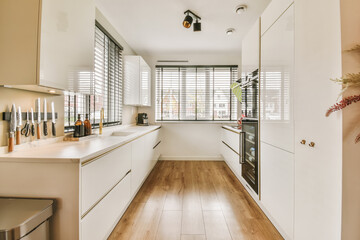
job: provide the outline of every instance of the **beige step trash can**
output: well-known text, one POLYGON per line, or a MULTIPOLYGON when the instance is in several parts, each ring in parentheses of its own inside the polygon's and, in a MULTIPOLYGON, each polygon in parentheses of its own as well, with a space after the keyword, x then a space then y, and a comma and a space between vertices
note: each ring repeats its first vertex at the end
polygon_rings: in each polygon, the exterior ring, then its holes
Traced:
POLYGON ((8 198, 0 198, 0 240, 49 240, 49 219, 53 214, 53 200, 38 199, 8 198))

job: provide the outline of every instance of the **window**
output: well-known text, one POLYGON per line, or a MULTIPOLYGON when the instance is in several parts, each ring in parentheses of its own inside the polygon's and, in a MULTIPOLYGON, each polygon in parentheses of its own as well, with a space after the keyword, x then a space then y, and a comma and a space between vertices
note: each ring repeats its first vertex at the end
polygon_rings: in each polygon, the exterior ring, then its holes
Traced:
POLYGON ((94 66, 94 73, 93 77, 83 77, 83 80, 80 75, 77 79, 79 92, 65 92, 65 130, 72 130, 78 114, 84 115, 89 114, 90 120, 95 127, 100 123, 100 114, 101 108, 104 108, 104 114, 105 116, 104 125, 112 125, 121 124, 122 118, 122 48, 106 31, 100 24, 96 23, 95 32, 95 44, 94 55, 95 59, 94 66))
POLYGON ((156 66, 156 121, 228 121, 237 119, 237 101, 235 95, 231 92, 230 85, 237 80, 237 66, 156 66))

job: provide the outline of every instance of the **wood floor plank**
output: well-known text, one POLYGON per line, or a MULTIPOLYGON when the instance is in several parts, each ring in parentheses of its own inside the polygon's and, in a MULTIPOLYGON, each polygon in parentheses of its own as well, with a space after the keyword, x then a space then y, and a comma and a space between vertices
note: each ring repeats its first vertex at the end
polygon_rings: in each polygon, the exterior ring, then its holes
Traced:
POLYGON ((187 210, 183 211, 182 224, 182 229, 181 233, 185 235, 186 234, 192 235, 199 234, 205 234, 204 222, 203 217, 203 213, 201 209, 197 210, 187 210))
POLYGON ((176 240, 180 240, 181 236, 181 225, 182 211, 163 211, 157 232, 156 240, 170 240, 168 239, 176 240))
POLYGON ((203 211, 204 217, 205 228, 207 240, 230 240, 232 239, 229 231, 224 217, 222 211, 203 211))
POLYGON ((204 235, 181 235, 181 240, 206 240, 206 236, 204 235))
POLYGON ((202 167, 198 168, 197 169, 198 178, 199 184, 199 189, 202 208, 204 210, 221 210, 221 206, 216 194, 216 191, 211 180, 212 176, 211 172, 206 168, 209 163, 210 162, 201 162, 200 166, 202 167))
POLYGON ((126 212, 113 231, 109 238, 111 240, 153 240, 157 239, 180 240, 227 239, 240 240, 277 240, 283 239, 274 227, 224 162, 174 161, 159 161, 146 180, 126 212))

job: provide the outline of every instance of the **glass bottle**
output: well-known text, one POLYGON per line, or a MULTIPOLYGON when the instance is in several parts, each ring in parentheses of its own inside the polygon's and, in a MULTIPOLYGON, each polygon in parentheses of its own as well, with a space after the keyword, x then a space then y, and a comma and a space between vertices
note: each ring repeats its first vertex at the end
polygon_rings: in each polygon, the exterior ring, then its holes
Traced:
POLYGON ((85 136, 91 135, 92 133, 92 128, 89 118, 89 114, 86 114, 85 120, 84 123, 85 132, 85 136))
POLYGON ((80 137, 84 136, 84 124, 81 120, 81 114, 78 114, 78 119, 75 123, 75 126, 74 137, 80 137))

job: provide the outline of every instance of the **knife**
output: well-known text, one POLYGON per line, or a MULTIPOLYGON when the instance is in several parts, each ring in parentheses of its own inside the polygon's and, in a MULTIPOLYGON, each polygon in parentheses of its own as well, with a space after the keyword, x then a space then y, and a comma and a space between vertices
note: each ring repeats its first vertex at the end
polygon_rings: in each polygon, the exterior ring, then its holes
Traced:
POLYGON ((44 136, 47 136, 48 135, 47 126, 47 102, 45 98, 44 97, 43 106, 43 112, 44 116, 43 123, 43 130, 44 136))
POLYGON ((55 113, 55 109, 54 102, 51 102, 52 116, 52 134, 55 138, 56 136, 56 127, 55 123, 56 125, 55 113))
POLYGON ((16 145, 20 145, 21 135, 22 118, 22 113, 21 108, 19 105, 18 110, 16 113, 17 126, 16 127, 16 145))
POLYGON ((34 115, 33 108, 31 108, 31 135, 34 136, 35 136, 35 130, 34 119, 34 115))
POLYGON ((14 148, 14 137, 17 125, 16 120, 16 108, 14 103, 12 106, 11 113, 10 126, 9 141, 8 148, 8 152, 12 152, 14 148))
POLYGON ((40 139, 41 137, 40 129, 41 119, 40 101, 40 99, 39 97, 36 101, 35 110, 37 113, 37 139, 40 139))

